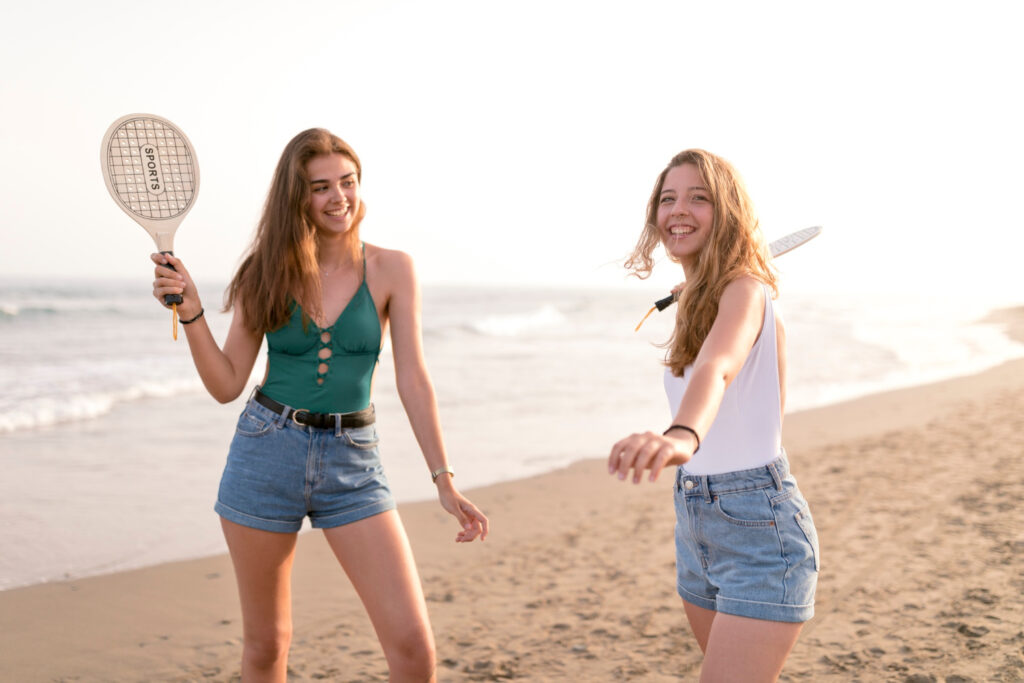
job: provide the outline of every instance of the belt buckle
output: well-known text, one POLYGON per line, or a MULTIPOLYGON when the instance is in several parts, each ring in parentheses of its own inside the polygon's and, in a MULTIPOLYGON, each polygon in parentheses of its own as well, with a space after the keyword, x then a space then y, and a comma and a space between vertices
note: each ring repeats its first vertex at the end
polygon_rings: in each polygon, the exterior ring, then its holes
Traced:
POLYGON ((299 421, 298 416, 301 413, 308 415, 310 414, 308 410, 302 409, 297 410, 293 410, 291 417, 292 421, 297 425, 302 426, 309 426, 308 423, 302 422, 299 421))

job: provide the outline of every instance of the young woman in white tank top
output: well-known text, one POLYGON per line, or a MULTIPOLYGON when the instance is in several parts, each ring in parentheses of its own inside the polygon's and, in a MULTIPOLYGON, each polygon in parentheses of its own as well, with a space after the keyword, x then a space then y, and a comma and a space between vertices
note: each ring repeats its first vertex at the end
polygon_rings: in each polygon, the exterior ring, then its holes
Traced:
POLYGON ((626 481, 655 480, 665 467, 678 464, 674 494, 676 512, 677 588, 694 635, 704 654, 701 681, 776 681, 805 621, 811 618, 819 565, 818 541, 809 509, 796 484, 780 440, 785 398, 785 334, 771 299, 777 294, 775 274, 748 195, 740 177, 727 161, 697 148, 676 155, 658 177, 648 205, 646 225, 626 268, 645 279, 653 268, 652 252, 659 243, 686 274, 672 337, 667 344, 665 385, 672 415, 666 429, 633 434, 614 444, 609 457, 609 472, 626 481))

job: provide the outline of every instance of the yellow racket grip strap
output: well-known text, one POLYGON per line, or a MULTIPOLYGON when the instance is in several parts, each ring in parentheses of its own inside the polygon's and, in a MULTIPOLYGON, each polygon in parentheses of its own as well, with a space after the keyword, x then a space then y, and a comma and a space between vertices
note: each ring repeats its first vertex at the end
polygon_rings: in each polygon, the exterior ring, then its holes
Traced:
POLYGON ((634 332, 637 332, 646 320, 657 308, 657 306, 653 306, 646 314, 634 329, 634 332))

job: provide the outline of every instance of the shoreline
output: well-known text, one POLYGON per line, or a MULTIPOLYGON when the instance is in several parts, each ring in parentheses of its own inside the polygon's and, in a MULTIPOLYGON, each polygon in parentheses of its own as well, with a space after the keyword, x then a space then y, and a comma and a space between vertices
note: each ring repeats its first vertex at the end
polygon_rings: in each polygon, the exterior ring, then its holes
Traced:
MULTIPOLYGON (((979 372, 906 387, 900 387, 809 408, 802 408, 787 414, 784 430, 784 444, 789 450, 803 439, 805 430, 815 433, 818 429, 809 425, 801 428, 794 438, 787 426, 794 421, 803 422, 802 415, 839 408, 863 415, 865 410, 857 405, 862 401, 877 402, 887 407, 878 411, 878 429, 898 428, 907 410, 899 396, 904 391, 935 391, 951 405, 963 397, 981 395, 999 383, 1000 368, 1024 359, 1010 359, 979 372)), ((188 503, 204 512, 212 511, 211 496, 216 493, 209 483, 219 480, 224 444, 223 434, 229 433, 248 392, 248 388, 240 398, 225 405, 208 404, 204 409, 217 415, 215 426, 206 422, 207 413, 186 423, 185 428, 200 436, 182 441, 203 455, 194 459, 195 469, 203 474, 193 478, 184 494, 188 503)), ((197 552, 184 550, 172 557, 143 551, 142 557, 127 556, 113 561, 100 561, 89 567, 69 567, 62 577, 47 578, 6 587, 0 582, 0 593, 54 583, 75 581, 155 567, 163 564, 205 559, 226 553, 218 526, 213 523, 199 544, 206 549, 197 552)), ((0 435, 16 447, 28 447, 38 437, 46 441, 51 434, 66 429, 74 429, 83 438, 104 438, 105 424, 86 421, 52 425, 0 435)), ((434 502, 430 491, 418 496, 406 479, 407 475, 391 464, 387 466, 392 485, 401 506, 434 502)), ((1024 343, 1024 314, 1021 309, 999 309, 983 322, 1005 324, 1008 336, 1024 343)), ((119 405, 109 414, 100 416, 99 420, 116 420, 127 414, 127 421, 140 420, 162 399, 153 397, 140 402, 119 405)), ((465 491, 509 484, 553 473, 588 458, 581 458, 544 471, 492 482, 472 482, 465 491)), ((408 426, 385 411, 378 411, 378 421, 387 426, 386 433, 408 432, 408 426)), ((825 432, 846 438, 857 436, 845 420, 830 425, 825 432)), ((118 438, 118 443, 128 449, 133 435, 118 438)), ((306 521, 301 531, 303 535, 312 530, 306 521)), ((414 445, 409 431, 407 440, 414 445)), ((399 413, 401 406, 391 406, 399 413)), ((418 455, 412 460, 418 464, 418 455)))
MULTIPOLYGON (((1024 415, 1024 358, 973 375, 879 394, 786 415, 783 440, 819 527, 823 565, 815 618, 807 624, 780 680, 903 680, 914 674, 1012 680, 1024 678, 1024 577, 1024 515, 1018 502, 1024 494, 1024 415)), ((675 593, 670 475, 653 485, 622 484, 605 473, 602 460, 583 460, 554 472, 472 489, 471 498, 492 517, 493 534, 485 544, 454 545, 455 528, 433 500, 398 506, 414 549, 437 640, 439 680, 491 680, 495 678, 666 681, 695 676, 700 660, 675 593)), ((240 654, 240 621, 232 568, 225 554, 80 579, 39 584, 0 592, 0 659, 11 680, 232 680, 240 654)), ((327 546, 316 533, 300 535, 293 581, 295 629, 290 664, 294 679, 383 680, 387 673, 370 624, 327 546)), ((1024 307, 997 312, 1013 338, 1024 339, 1024 307)))

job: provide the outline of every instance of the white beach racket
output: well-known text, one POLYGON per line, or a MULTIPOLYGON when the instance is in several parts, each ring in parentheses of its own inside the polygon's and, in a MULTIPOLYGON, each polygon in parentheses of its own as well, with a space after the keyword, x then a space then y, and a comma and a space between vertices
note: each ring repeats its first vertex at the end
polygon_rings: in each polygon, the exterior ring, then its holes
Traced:
MULTIPOLYGON (((132 114, 120 118, 110 126, 103 138, 101 149, 101 167, 106 186, 118 206, 149 233, 161 253, 173 254, 173 239, 175 231, 194 203, 199 187, 199 170, 195 151, 183 132, 167 120, 150 114, 132 114)), ((183 300, 180 295, 166 295, 163 302, 174 307, 183 300)))
MULTIPOLYGON (((804 244, 820 234, 823 228, 819 226, 813 226, 789 234, 770 243, 769 248, 770 253, 773 258, 780 256, 804 244)), ((637 331, 646 319, 655 309, 661 311, 677 301, 678 294, 671 294, 666 297, 655 302, 654 306, 644 317, 634 330, 637 331)))
POLYGON ((769 245, 769 249, 772 257, 778 257, 804 244, 820 234, 823 228, 820 226, 813 226, 795 232, 773 241, 769 245))

